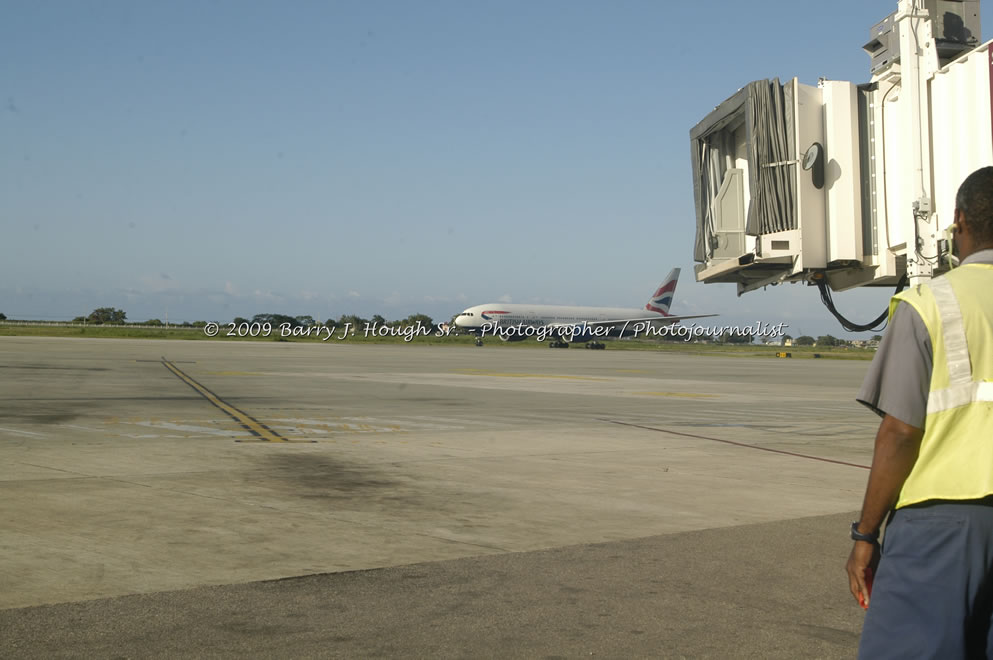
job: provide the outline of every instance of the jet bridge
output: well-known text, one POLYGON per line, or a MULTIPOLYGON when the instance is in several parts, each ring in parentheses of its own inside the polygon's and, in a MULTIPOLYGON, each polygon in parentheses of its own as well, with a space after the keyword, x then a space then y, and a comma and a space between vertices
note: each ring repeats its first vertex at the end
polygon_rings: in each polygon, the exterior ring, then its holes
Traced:
POLYGON ((690 131, 694 199, 696 208, 695 271, 698 282, 734 283, 741 293, 782 282, 804 282, 837 291, 863 286, 895 286, 906 276, 913 285, 950 267, 950 242, 944 231, 952 224, 956 188, 969 173, 993 161, 993 41, 979 46, 979 1, 899 0, 897 11, 873 27, 865 50, 871 58, 869 83, 821 80, 815 85, 775 79, 753 81, 719 105, 690 131))

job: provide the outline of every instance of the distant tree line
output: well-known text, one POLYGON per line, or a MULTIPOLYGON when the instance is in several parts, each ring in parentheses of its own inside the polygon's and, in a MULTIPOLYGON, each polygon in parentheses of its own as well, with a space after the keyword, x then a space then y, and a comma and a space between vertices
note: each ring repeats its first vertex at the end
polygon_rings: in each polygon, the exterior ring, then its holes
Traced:
MULTIPOLYGON (((343 315, 336 319, 330 318, 322 324, 311 315, 290 316, 282 314, 266 313, 254 315, 251 319, 236 316, 232 322, 236 324, 269 323, 275 328, 287 323, 291 327, 309 327, 317 325, 342 326, 348 322, 352 328, 363 329, 367 323, 390 326, 401 326, 414 325, 419 321, 423 327, 430 328, 436 327, 432 318, 424 314, 413 314, 403 319, 388 321, 381 315, 373 315, 370 320, 357 315, 343 315)), ((76 316, 71 323, 122 325, 128 324, 126 311, 110 307, 102 307, 96 309, 87 316, 76 316)), ((180 322, 167 325, 178 327, 204 327, 207 321, 180 322)), ((166 326, 161 319, 151 319, 143 322, 131 322, 135 325, 166 326)), ((0 321, 8 320, 5 315, 0 314, 0 321)))
POLYGON ((797 346, 811 346, 828 347, 847 346, 851 343, 849 341, 837 338, 831 335, 825 335, 815 338, 811 336, 803 335, 793 340, 793 344, 797 346))
POLYGON ((342 315, 338 319, 330 318, 322 324, 311 315, 295 316, 267 313, 269 314, 257 314, 250 319, 242 317, 236 317, 231 321, 237 325, 259 323, 270 323, 274 328, 287 323, 291 328, 298 327, 310 327, 315 325, 336 326, 344 326, 347 322, 353 328, 362 329, 367 324, 373 324, 391 326, 400 326, 415 325, 419 320, 422 327, 433 328, 434 323, 432 318, 424 314, 412 314, 404 319, 389 321, 379 314, 374 315, 369 319, 356 315, 342 315))
MULTIPOLYGON (((110 307, 103 307, 96 309, 87 316, 78 316, 73 319, 71 323, 83 323, 97 325, 109 324, 110 325, 123 325, 128 324, 125 311, 110 307)), ((206 325, 207 321, 195 321, 193 322, 171 323, 168 325, 178 327, 202 327, 206 325)), ((132 325, 159 326, 163 326, 167 325, 158 319, 151 319, 143 322, 133 322, 132 325)))
POLYGON ((738 344, 751 344, 754 339, 754 333, 740 333, 728 331, 719 335, 715 339, 716 341, 721 343, 738 344))

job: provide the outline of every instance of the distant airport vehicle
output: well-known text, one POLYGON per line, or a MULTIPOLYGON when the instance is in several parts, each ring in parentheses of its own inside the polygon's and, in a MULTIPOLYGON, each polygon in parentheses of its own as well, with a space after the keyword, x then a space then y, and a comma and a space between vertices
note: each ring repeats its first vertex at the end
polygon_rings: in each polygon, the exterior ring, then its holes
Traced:
POLYGON ((660 334, 657 329, 688 319, 716 316, 712 314, 685 316, 673 316, 669 314, 680 270, 673 268, 642 309, 624 308, 527 304, 489 303, 468 308, 455 317, 454 322, 459 331, 476 334, 478 346, 485 335, 494 335, 505 341, 519 341, 532 338, 542 341, 549 339, 552 348, 567 348, 570 343, 585 343, 587 348, 598 349, 605 348, 600 338, 660 334))

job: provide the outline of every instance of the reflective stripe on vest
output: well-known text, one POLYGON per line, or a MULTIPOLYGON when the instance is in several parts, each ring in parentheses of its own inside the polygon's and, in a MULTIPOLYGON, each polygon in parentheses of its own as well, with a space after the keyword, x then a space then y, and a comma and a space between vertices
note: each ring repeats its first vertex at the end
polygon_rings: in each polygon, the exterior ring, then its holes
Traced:
POLYGON ((947 388, 930 392, 928 397, 927 414, 932 414, 980 401, 993 401, 993 382, 973 382, 969 349, 965 331, 964 322, 958 299, 948 278, 941 277, 931 281, 930 285, 942 327, 942 340, 944 344, 949 383, 947 388))

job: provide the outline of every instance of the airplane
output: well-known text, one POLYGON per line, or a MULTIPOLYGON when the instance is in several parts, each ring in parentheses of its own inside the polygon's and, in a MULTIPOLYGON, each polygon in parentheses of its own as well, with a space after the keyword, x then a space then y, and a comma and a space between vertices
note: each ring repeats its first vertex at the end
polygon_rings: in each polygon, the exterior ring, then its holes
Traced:
POLYGON ((476 345, 482 345, 482 338, 487 334, 498 335, 503 341, 519 341, 533 337, 540 341, 550 337, 551 348, 568 348, 570 342, 586 342, 586 348, 601 349, 606 348, 599 338, 650 334, 650 329, 673 324, 686 319, 709 317, 716 314, 674 316, 669 314, 680 270, 673 268, 642 309, 528 304, 488 303, 467 308, 453 319, 458 331, 477 334, 476 345))

